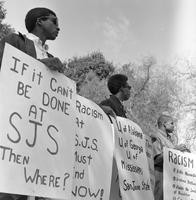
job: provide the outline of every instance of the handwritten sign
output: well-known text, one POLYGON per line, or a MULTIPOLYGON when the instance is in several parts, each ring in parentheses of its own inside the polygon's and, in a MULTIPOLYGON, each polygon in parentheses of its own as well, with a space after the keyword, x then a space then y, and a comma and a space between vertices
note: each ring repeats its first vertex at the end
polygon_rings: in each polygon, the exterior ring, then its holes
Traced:
POLYGON ((23 194, 34 196, 39 196, 64 199, 70 199, 71 195, 72 176, 74 157, 75 123, 75 83, 62 74, 50 70, 44 65, 38 61, 11 46, 6 43, 0 75, 0 92, 1 96, 0 101, 0 163, 0 192, 23 194))
POLYGON ((77 115, 76 120, 77 127, 75 142, 75 151, 74 155, 75 161, 74 178, 74 182, 72 190, 72 199, 82 199, 89 200, 93 199, 102 200, 108 200, 109 196, 111 180, 112 167, 113 151, 114 146, 113 135, 111 124, 108 117, 98 105, 91 101, 81 96, 77 95, 76 106, 77 115))
POLYGON ((149 166, 149 170, 150 174, 151 185, 152 191, 154 191, 155 183, 154 165, 154 159, 153 150, 153 146, 152 141, 150 136, 146 135, 145 134, 146 144, 146 154, 149 166))
POLYGON ((150 177, 148 163, 146 155, 145 140, 144 134, 143 134, 141 129, 138 125, 131 121, 125 118, 117 117, 117 120, 113 122, 115 130, 115 155, 119 176, 119 180, 121 195, 123 200, 135 199, 140 200, 146 199, 150 200, 154 200, 153 194, 151 188, 150 177))
POLYGON ((167 148, 164 148, 164 170, 163 174, 164 178, 164 198, 165 200, 169 198, 173 200, 195 200, 196 198, 196 158, 195 154, 189 153, 183 153, 179 151, 167 148))

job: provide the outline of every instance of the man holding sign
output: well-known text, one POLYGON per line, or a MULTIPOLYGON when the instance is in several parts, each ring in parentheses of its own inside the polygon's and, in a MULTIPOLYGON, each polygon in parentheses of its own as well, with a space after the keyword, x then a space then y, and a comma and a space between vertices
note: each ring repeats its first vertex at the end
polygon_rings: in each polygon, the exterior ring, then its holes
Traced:
MULTIPOLYGON (((25 21, 25 25, 29 33, 26 35, 19 33, 17 34, 13 33, 7 36, 1 40, 0 45, 0 69, 4 50, 5 43, 8 43, 27 54, 39 60, 46 65, 49 69, 54 70, 61 72, 63 71, 63 65, 57 57, 53 57, 48 51, 48 46, 44 43, 48 40, 55 40, 58 35, 59 30, 58 21, 56 15, 52 10, 45 8, 34 8, 29 11, 26 16, 25 21)), ((26 199, 26 196, 16 195, 10 194, 6 194, 0 193, 0 199, 2 200, 6 199, 15 200, 22 200, 26 199)))
POLYGON ((165 147, 179 150, 183 152, 188 150, 185 145, 182 144, 177 146, 174 145, 172 140, 172 136, 174 129, 174 121, 171 116, 170 116, 163 114, 158 118, 157 123, 159 129, 156 136, 155 135, 155 140, 153 144, 154 153, 154 157, 155 177, 155 191, 154 189, 155 200, 163 200, 163 147, 165 147))
MULTIPOLYGON (((107 115, 111 116, 115 118, 116 118, 116 116, 127 118, 125 109, 122 103, 124 101, 128 100, 130 97, 130 91, 131 87, 128 83, 128 78, 126 75, 120 74, 115 74, 110 77, 107 84, 109 90, 111 94, 109 99, 103 100, 100 104, 101 107, 107 115)), ((112 179, 111 184, 110 199, 115 200, 119 200, 121 199, 121 195, 119 185, 119 178, 117 166, 116 161, 114 158, 113 160, 112 179)))

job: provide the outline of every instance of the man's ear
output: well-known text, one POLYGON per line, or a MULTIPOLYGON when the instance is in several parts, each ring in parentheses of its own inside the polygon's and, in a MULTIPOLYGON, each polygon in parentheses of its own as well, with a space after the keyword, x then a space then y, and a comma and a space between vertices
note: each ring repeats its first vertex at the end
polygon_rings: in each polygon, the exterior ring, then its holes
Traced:
POLYGON ((123 87, 122 86, 119 90, 120 91, 118 92, 123 91, 123 87))
POLYGON ((41 19, 37 19, 36 24, 37 25, 41 26, 42 24, 42 20, 41 19))

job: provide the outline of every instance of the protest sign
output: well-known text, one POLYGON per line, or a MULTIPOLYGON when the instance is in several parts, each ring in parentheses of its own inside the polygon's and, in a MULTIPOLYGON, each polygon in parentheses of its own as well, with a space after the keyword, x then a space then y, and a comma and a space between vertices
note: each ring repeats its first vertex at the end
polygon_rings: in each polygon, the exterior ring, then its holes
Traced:
POLYGON ((108 117, 98 105, 91 101, 81 96, 77 95, 76 106, 76 118, 77 128, 75 142, 75 151, 74 155, 75 161, 73 186, 72 191, 72 199, 77 200, 82 199, 89 200, 93 199, 102 200, 108 200, 109 196, 111 180, 112 167, 113 151, 114 146, 113 133, 110 122, 108 117))
POLYGON ((121 195, 123 200, 135 199, 140 200, 146 199, 150 200, 154 199, 150 181, 150 176, 145 146, 146 144, 145 138, 140 127, 135 123, 125 118, 117 117, 117 120, 113 121, 114 125, 115 133, 115 149, 114 153, 116 160, 118 170, 121 195))
POLYGON ((164 196, 164 200, 195 200, 196 198, 196 158, 195 154, 189 153, 184 153, 177 150, 166 148, 164 148, 164 169, 163 174, 164 196))
POLYGON ((39 196, 64 199, 70 199, 71 195, 72 178, 74 157, 74 152, 75 130, 76 126, 75 121, 75 96, 76 94, 75 83, 62 74, 50 70, 43 64, 8 44, 5 45, 4 53, 0 75, 0 92, 1 96, 0 101, 0 163, 0 192, 22 194, 34 196, 39 196))
POLYGON ((152 191, 154 191, 155 184, 155 180, 154 167, 154 162, 153 147, 152 140, 150 136, 146 135, 145 134, 146 144, 146 153, 148 161, 149 167, 150 176, 151 184, 152 191))

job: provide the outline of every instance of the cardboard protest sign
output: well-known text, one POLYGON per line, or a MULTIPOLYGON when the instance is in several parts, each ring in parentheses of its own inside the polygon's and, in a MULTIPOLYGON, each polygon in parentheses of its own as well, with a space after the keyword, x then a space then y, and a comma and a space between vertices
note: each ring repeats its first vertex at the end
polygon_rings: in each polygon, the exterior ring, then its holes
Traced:
POLYGON ((135 123, 125 118, 117 117, 117 120, 113 122, 115 131, 115 152, 114 152, 116 160, 118 170, 121 195, 123 200, 135 199, 140 200, 146 199, 150 200, 154 199, 152 190, 151 189, 150 176, 147 158, 146 153, 146 146, 145 148, 146 143, 144 135, 140 127, 135 123))
POLYGON ((72 177, 74 157, 74 152, 75 130, 76 126, 75 121, 75 83, 62 74, 50 70, 44 65, 31 57, 16 49, 10 45, 6 44, 0 74, 0 92, 1 96, 0 101, 0 169, 0 192, 23 194, 34 196, 40 196, 65 199, 70 199, 71 195, 72 177))
POLYGON ((145 134, 146 144, 146 155, 148 160, 149 168, 150 175, 151 185, 152 191, 154 191, 155 184, 155 180, 154 167, 154 159, 153 150, 153 146, 152 141, 150 136, 146 135, 145 134))
POLYGON ((91 101, 81 96, 77 95, 76 106, 77 115, 76 119, 77 127, 75 142, 75 151, 74 155, 75 161, 73 186, 72 191, 72 199, 77 200, 83 199, 88 200, 94 199, 101 200, 108 200, 109 198, 112 168, 113 153, 114 143, 113 137, 113 133, 110 122, 108 117, 98 105, 91 101))
POLYGON ((184 153, 177 150, 166 148, 164 148, 164 164, 163 179, 164 191, 164 200, 195 200, 196 198, 196 158, 195 154, 189 153, 184 153))

